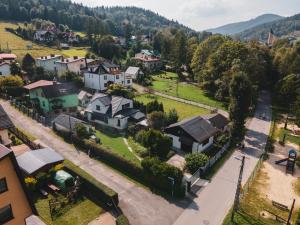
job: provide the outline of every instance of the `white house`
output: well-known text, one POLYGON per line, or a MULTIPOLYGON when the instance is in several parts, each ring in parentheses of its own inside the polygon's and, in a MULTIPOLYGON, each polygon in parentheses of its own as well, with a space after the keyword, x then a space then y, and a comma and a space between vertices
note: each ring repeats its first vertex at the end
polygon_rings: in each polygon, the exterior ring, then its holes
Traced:
POLYGON ((161 69, 162 65, 162 63, 159 54, 155 53, 154 51, 146 50, 142 50, 140 53, 136 54, 134 58, 136 61, 141 62, 144 66, 146 68, 151 71, 156 71, 161 69))
POLYGON ((6 62, 2 62, 4 63, 0 63, 0 76, 7 76, 11 74, 10 68, 10 64, 6 62))
POLYGON ((138 76, 138 75, 142 75, 143 73, 140 69, 139 67, 128 67, 128 68, 125 73, 126 76, 130 77, 134 80, 136 80, 138 76))
POLYGON ((85 57, 81 57, 75 56, 73 57, 64 59, 63 57, 61 60, 55 62, 56 66, 56 71, 58 75, 62 75, 64 73, 68 71, 78 73, 78 74, 82 72, 80 71, 84 69, 87 67, 86 59, 85 57))
POLYGON ((168 136, 172 138, 173 148, 176 149, 181 150, 188 153, 195 152, 202 152, 210 147, 213 143, 214 137, 217 133, 218 129, 213 126, 210 122, 200 116, 197 116, 171 125, 166 128, 165 132, 168 136))
POLYGON ((93 96, 93 95, 83 90, 82 89, 78 95, 78 106, 82 108, 86 108, 90 102, 93 96))
POLYGON ((102 125, 122 130, 127 128, 129 122, 138 122, 144 119, 145 115, 138 110, 133 108, 133 101, 122 97, 116 96, 107 95, 98 93, 93 98, 88 106, 85 111, 87 118, 90 122, 94 122, 102 125))
POLYGON ((50 42, 54 40, 55 35, 52 31, 44 30, 39 30, 34 33, 34 39, 35 41, 44 42, 50 42))
POLYGON ((93 67, 89 67, 85 73, 84 71, 84 79, 85 87, 91 89, 99 91, 103 91, 107 90, 108 86, 112 84, 118 84, 122 85, 126 87, 130 87, 132 84, 132 77, 123 72, 120 71, 120 67, 112 63, 106 62, 102 62, 97 65, 93 67))
POLYGON ((43 67, 45 71, 55 72, 57 71, 56 66, 56 61, 59 61, 63 59, 63 56, 61 55, 55 55, 53 54, 49 56, 42 56, 38 58, 36 58, 36 66, 41 67, 43 67))

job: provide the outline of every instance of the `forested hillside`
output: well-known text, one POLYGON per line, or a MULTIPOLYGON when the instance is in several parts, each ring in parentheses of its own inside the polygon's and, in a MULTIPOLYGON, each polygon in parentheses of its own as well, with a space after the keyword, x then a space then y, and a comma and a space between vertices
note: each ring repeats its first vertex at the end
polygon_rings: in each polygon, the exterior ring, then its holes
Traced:
POLYGON ((268 34, 271 28, 273 30, 275 35, 279 37, 285 35, 286 35, 296 30, 300 30, 300 14, 296 14, 296 15, 287 18, 272 22, 260 25, 256 27, 247 30, 237 35, 237 36, 243 40, 257 39, 265 41, 268 37, 268 34))
POLYGON ((174 21, 171 21, 159 15, 148 10, 132 7, 118 7, 106 8, 102 7, 96 8, 92 8, 86 7, 80 4, 71 3, 70 1, 62 0, 1 0, 0 5, 0 19, 4 20, 27 21, 38 18, 38 19, 49 20, 53 22, 57 25, 62 24, 67 25, 69 28, 80 31, 86 31, 86 29, 96 29, 101 30, 98 32, 116 35, 125 35, 129 28, 133 34, 148 33, 151 31, 165 27, 178 28, 191 32, 192 30, 174 21))

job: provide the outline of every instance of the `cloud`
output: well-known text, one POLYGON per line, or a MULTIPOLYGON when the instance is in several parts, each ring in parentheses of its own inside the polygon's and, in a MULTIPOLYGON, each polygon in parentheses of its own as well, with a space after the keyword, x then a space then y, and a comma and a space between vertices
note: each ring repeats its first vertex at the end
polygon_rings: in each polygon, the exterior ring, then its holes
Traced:
POLYGON ((135 6, 149 9, 171 19, 177 20, 181 23, 197 30, 202 30, 215 27, 229 23, 236 22, 253 18, 265 13, 273 13, 285 16, 289 16, 300 12, 300 7, 299 0, 223 0, 108 0, 71 0, 89 6, 102 6, 100 5, 109 6, 135 6))

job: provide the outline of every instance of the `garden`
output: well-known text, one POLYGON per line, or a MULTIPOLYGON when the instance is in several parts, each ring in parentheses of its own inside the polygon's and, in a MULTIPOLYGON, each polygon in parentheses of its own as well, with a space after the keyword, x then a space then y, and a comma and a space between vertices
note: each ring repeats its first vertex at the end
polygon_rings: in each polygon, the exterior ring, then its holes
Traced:
POLYGON ((206 94, 197 84, 193 83, 182 82, 178 82, 178 75, 175 73, 162 71, 162 72, 153 75, 152 78, 152 84, 151 88, 156 91, 173 96, 192 101, 208 105, 214 107, 224 109, 226 109, 226 106, 222 103, 214 99, 206 94))

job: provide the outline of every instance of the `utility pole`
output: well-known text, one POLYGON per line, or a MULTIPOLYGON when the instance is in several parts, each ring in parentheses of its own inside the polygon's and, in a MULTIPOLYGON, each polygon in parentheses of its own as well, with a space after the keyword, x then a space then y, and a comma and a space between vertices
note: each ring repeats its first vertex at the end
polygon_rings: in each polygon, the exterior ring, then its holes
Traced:
POLYGON ((294 198, 291 209, 289 213, 289 216, 287 221, 287 225, 290 225, 290 221, 294 207, 295 201, 295 200, 294 198))
POLYGON ((231 222, 234 222, 234 216, 239 207, 240 194, 241 188, 242 179, 244 167, 245 161, 245 156, 242 157, 242 162, 241 164, 239 176, 237 185, 235 197, 233 209, 231 217, 231 222))

